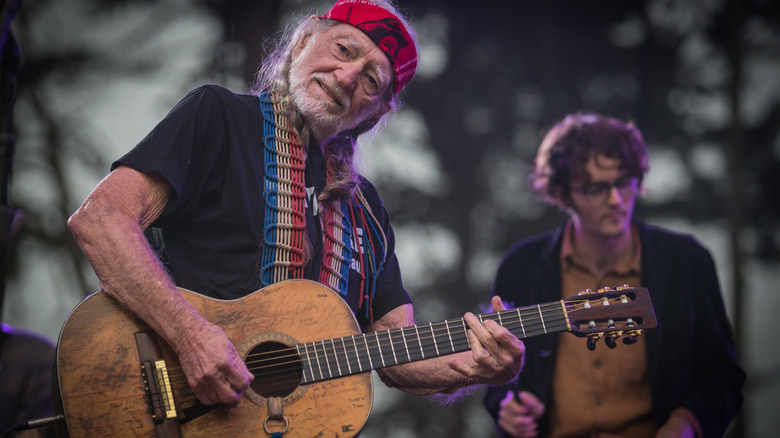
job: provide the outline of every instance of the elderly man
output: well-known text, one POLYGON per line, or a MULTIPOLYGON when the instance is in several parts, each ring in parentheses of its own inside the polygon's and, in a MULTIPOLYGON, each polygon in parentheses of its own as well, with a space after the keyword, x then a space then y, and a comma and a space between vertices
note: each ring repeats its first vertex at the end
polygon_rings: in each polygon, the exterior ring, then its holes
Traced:
MULTIPOLYGON (((285 34, 260 68, 253 94, 237 94, 212 84, 190 92, 135 148, 115 162, 109 175, 98 184, 67 224, 93 267, 105 292, 139 316, 172 347, 197 398, 205 405, 220 403, 235 407, 254 377, 221 327, 208 321, 178 290, 182 287, 216 299, 232 300, 288 279, 309 279, 323 283, 340 294, 353 311, 364 333, 413 325, 412 303, 402 283, 389 218, 373 185, 357 173, 352 162, 359 135, 375 127, 383 116, 395 109, 396 97, 416 73, 417 51, 413 29, 392 4, 382 1, 340 0, 325 15, 308 17, 285 34)), ((465 314, 471 351, 379 369, 383 382, 415 394, 449 393, 473 384, 502 384, 516 377, 522 366, 525 347, 515 336, 491 320, 481 323, 472 313, 465 314)), ((500 311, 500 299, 493 304, 500 311)))

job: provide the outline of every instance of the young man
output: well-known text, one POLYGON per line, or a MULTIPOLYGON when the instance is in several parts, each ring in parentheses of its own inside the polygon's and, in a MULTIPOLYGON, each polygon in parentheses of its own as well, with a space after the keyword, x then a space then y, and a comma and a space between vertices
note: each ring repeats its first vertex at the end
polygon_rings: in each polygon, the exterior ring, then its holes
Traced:
POLYGON ((737 362, 731 330, 726 316, 712 256, 694 238, 646 224, 634 217, 634 205, 648 167, 648 157, 642 137, 635 125, 597 114, 578 113, 567 116, 550 130, 541 143, 529 184, 541 200, 565 210, 571 216, 559 229, 520 241, 506 254, 498 270, 493 291, 518 307, 570 297, 583 290, 624 285, 648 288, 653 301, 659 327, 640 336, 638 343, 610 349, 601 342, 594 352, 587 350, 585 340, 566 333, 526 340, 528 354, 526 370, 516 384, 490 388, 485 399, 486 407, 496 420, 500 435, 518 437, 550 436, 651 437, 721 437, 741 405, 745 374, 737 362))
MULTIPOLYGON (((364 331, 377 331, 414 324, 412 304, 401 280, 389 218, 374 187, 354 170, 353 159, 357 136, 373 128, 384 115, 394 109, 397 95, 415 75, 417 49, 412 28, 391 3, 360 0, 340 0, 323 16, 309 16, 284 36, 260 69, 255 94, 236 94, 213 84, 190 92, 141 143, 118 161, 69 220, 69 227, 97 274, 103 289, 150 325, 175 350, 191 388, 202 403, 236 405, 254 378, 221 327, 206 320, 178 291, 177 286, 215 298, 234 299, 288 279, 305 278, 319 281, 338 291, 355 314, 364 331)), ((504 328, 490 321, 483 324, 472 314, 467 314, 471 352, 380 369, 378 374, 388 384, 416 394, 451 392, 470 384, 502 384, 516 377, 523 363, 524 345, 504 328)))

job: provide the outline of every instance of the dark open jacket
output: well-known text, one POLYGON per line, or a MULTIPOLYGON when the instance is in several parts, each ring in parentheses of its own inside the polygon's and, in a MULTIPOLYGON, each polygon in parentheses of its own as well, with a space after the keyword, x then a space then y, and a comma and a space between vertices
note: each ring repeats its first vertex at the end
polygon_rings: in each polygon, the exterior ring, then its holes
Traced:
MULTIPOLYGON (((709 252, 691 236, 675 233, 635 220, 641 241, 642 255, 642 286, 649 290, 659 327, 644 334, 648 352, 648 371, 652 392, 652 411, 654 420, 659 427, 665 423, 674 409, 681 406, 688 408, 700 422, 705 437, 721 437, 742 404, 742 388, 746 377, 737 360, 731 327, 726 315, 713 260, 709 252)), ((518 307, 554 301, 562 298, 560 252, 563 226, 553 231, 520 241, 505 256, 498 270, 493 292, 518 307)), ((526 339, 526 363, 517 384, 511 387, 530 391, 549 407, 551 403, 553 374, 559 336, 573 336, 566 333, 560 335, 543 336, 526 339)), ((506 395, 507 386, 489 388, 484 401, 485 406, 495 420, 498 413, 500 400, 506 395)), ((541 436, 549 434, 548 408, 539 423, 541 436)), ((596 348, 605 348, 603 342, 596 348)), ((499 429, 499 436, 506 435, 499 429)))

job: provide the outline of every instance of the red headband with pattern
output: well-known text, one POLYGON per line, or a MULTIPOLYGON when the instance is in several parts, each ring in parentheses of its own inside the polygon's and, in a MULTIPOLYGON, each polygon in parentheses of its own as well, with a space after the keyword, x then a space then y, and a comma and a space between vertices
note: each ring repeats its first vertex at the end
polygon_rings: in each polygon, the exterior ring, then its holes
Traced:
POLYGON ((385 53, 394 69, 396 76, 396 86, 394 91, 397 95, 411 80, 415 74, 417 63, 417 51, 414 43, 408 31, 399 19, 395 15, 373 2, 366 0, 340 0, 322 17, 347 23, 357 28, 366 34, 385 53))

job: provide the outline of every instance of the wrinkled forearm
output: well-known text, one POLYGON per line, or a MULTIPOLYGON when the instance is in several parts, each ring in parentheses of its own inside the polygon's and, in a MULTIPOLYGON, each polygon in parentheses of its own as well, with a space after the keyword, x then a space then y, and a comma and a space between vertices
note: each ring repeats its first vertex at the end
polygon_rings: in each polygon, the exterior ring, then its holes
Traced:
POLYGON ((182 342, 192 336, 186 336, 204 323, 202 318, 178 292, 169 276, 146 240, 143 231, 159 214, 167 198, 166 186, 156 185, 153 179, 124 168, 119 168, 96 187, 83 204, 71 217, 68 222, 69 228, 94 270, 104 291, 116 299, 140 317, 168 341, 182 342), (177 320, 179 324, 169 324, 173 320, 177 320))
POLYGON ((173 315, 186 315, 188 304, 175 290, 173 283, 143 238, 142 232, 117 220, 112 220, 111 224, 102 224, 98 221, 87 220, 81 225, 72 226, 75 237, 94 270, 100 282, 100 287, 144 320, 157 332, 167 339, 177 339, 179 334, 172 331, 177 327, 163 322, 174 320, 173 315), (77 229, 89 229, 81 233, 77 229))
MULTIPOLYGON (((456 358, 469 363, 474 363, 471 359, 471 352, 467 351, 452 355, 433 358, 385 368, 377 370, 377 374, 386 385, 412 394, 425 396, 440 393, 450 393, 470 383, 467 377, 451 368, 447 363, 456 358)), ((367 331, 378 331, 414 325, 412 305, 404 305, 388 313, 369 327, 367 331)))
POLYGON ((378 375, 385 384, 411 394, 425 396, 441 393, 446 394, 451 394, 463 388, 473 384, 466 376, 453 370, 449 365, 450 361, 455 359, 471 363, 471 351, 461 353, 385 368, 377 370, 378 375))

